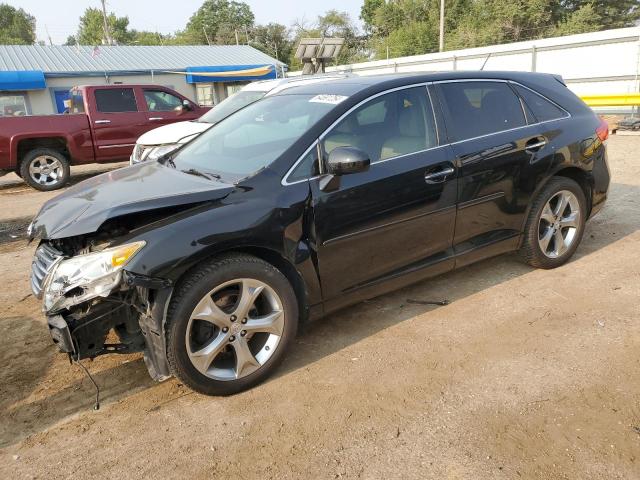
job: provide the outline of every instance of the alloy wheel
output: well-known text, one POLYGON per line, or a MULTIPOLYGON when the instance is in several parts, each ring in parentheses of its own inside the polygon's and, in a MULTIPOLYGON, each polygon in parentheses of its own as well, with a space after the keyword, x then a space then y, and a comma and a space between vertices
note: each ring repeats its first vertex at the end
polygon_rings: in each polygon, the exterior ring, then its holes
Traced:
POLYGON ((55 157, 47 155, 41 155, 34 158, 29 165, 29 175, 34 182, 45 186, 50 186, 59 183, 64 175, 64 169, 62 163, 55 157))
POLYGON ((201 299, 194 309, 189 319, 186 330, 186 347, 188 356, 192 364, 200 373, 214 380, 235 380, 251 374, 256 371, 269 360, 275 352, 284 332, 285 316, 282 301, 273 289, 265 283, 254 279, 242 278, 225 282, 212 290, 201 299))
POLYGON ((571 248, 576 238, 581 219, 580 204, 575 194, 567 190, 561 190, 553 195, 547 202, 542 211, 539 222, 538 231, 538 240, 541 251, 549 258, 558 258, 571 248))

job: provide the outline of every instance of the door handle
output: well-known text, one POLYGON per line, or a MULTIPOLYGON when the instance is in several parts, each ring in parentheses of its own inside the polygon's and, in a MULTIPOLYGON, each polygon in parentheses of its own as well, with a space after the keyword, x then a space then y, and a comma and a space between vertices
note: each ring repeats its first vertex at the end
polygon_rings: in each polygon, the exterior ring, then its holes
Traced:
POLYGON ((109 120, 95 120, 94 123, 97 124, 108 124, 112 122, 109 120))
POLYGON ((525 146, 525 150, 530 153, 532 153, 536 152, 546 145, 547 143, 546 139, 535 138, 528 141, 525 146))
POLYGON ((443 169, 436 172, 425 174, 425 182, 428 184, 433 184, 442 183, 447 177, 455 172, 454 168, 448 167, 443 169))
POLYGON ((158 121, 163 120, 163 117, 151 117, 150 116, 149 121, 158 121))

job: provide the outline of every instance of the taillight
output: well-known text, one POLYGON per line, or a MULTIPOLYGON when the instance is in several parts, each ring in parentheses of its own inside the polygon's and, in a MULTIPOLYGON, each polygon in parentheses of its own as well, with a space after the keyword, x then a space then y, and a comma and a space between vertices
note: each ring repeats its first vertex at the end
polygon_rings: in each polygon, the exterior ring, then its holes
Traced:
POLYGON ((607 122, 603 119, 601 117, 599 126, 597 127, 595 132, 598 137, 601 141, 601 142, 605 142, 608 139, 609 135, 609 126, 607 122))

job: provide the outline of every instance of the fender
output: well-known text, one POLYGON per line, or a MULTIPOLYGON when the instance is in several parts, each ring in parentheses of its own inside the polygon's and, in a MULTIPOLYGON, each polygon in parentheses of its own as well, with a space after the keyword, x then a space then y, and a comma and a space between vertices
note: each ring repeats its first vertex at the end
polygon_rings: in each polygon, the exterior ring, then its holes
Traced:
MULTIPOLYGON (((574 162, 566 161, 558 164, 552 164, 544 176, 538 183, 531 196, 531 200, 527 206, 523 217, 523 221, 521 227, 521 235, 524 230, 532 207, 533 201, 539 194, 553 177, 557 176, 562 172, 576 172, 564 176, 571 178, 576 180, 575 175, 582 175, 584 179, 588 182, 589 186, 591 192, 593 191, 594 181, 592 174, 592 168, 587 168, 586 164, 574 162)), ((591 194, 585 191, 585 196, 589 204, 587 208, 591 209, 592 198, 588 198, 591 194)), ((599 155, 602 153, 602 147, 595 152, 599 155)))
POLYGON ((246 252, 263 258, 273 263, 289 277, 295 275, 301 282, 308 306, 322 302, 315 250, 308 236, 308 223, 309 185, 303 182, 287 189, 281 205, 274 205, 272 200, 266 201, 252 191, 237 190, 215 205, 205 205, 172 217, 162 226, 162 221, 139 229, 119 239, 118 243, 142 240, 147 241, 147 245, 127 266, 128 271, 137 274, 176 282, 191 269, 215 256, 228 251, 246 252), (248 224, 253 227, 243 230, 242 226, 248 224))
POLYGON ((19 163, 18 152, 20 142, 32 140, 62 139, 68 152, 70 157, 69 161, 76 160, 82 163, 94 162, 94 157, 90 131, 88 127, 72 135, 67 132, 58 131, 37 133, 29 133, 17 134, 10 137, 9 152, 9 164, 11 168, 16 168, 19 163), (82 145, 86 143, 90 145, 87 147, 82 145))

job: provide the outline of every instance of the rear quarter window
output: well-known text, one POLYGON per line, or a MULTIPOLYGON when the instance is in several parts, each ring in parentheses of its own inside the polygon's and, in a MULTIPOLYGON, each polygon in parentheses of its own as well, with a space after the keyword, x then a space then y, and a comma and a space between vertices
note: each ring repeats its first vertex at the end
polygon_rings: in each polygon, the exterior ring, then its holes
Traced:
POLYGON ((564 118, 568 116, 567 112, 554 104, 542 96, 527 88, 517 85, 513 85, 518 93, 532 113, 539 122, 547 121, 564 118))

